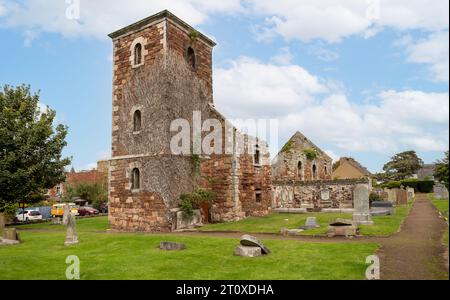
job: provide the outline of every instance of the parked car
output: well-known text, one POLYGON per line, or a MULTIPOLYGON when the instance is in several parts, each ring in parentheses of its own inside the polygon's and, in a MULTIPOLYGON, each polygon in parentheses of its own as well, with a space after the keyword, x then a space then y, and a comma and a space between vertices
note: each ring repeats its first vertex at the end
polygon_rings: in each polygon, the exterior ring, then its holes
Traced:
POLYGON ((19 222, 29 222, 33 221, 42 220, 42 215, 39 211, 25 210, 26 211, 21 211, 16 214, 15 220, 19 222))
POLYGON ((108 213, 108 204, 106 203, 104 203, 100 205, 99 210, 101 213, 108 213))
POLYGON ((95 209, 91 207, 89 207, 83 206, 85 207, 80 207, 78 210, 78 215, 80 216, 97 215, 99 214, 99 210, 95 209))

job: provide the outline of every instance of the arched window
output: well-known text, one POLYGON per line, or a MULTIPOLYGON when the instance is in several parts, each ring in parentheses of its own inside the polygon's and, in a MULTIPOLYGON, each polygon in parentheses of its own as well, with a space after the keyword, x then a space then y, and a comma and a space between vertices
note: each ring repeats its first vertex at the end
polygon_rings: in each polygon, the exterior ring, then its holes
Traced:
POLYGON ((260 146, 256 145, 256 149, 254 155, 254 164, 256 165, 260 165, 260 152, 259 147, 260 146))
POLYGON ((312 168, 313 174, 313 180, 317 179, 317 166, 314 164, 312 168))
POLYGON ((140 65, 142 62, 142 45, 139 43, 135 45, 134 52, 134 65, 140 65))
POLYGON ((134 113, 133 120, 133 130, 134 132, 138 132, 141 131, 142 125, 141 116, 141 112, 140 110, 136 110, 134 113))
POLYGON ((303 164, 300 160, 300 162, 298 162, 297 175, 300 180, 303 180, 303 164))
POLYGON ((189 65, 190 66, 195 69, 196 67, 196 58, 194 49, 191 47, 190 46, 187 50, 187 61, 189 65))
POLYGON ((325 175, 328 175, 328 166, 326 165, 325 164, 324 169, 325 175))
POLYGON ((132 179, 131 177, 132 183, 132 190, 136 190, 140 189, 140 173, 139 169, 136 168, 132 170, 132 179))

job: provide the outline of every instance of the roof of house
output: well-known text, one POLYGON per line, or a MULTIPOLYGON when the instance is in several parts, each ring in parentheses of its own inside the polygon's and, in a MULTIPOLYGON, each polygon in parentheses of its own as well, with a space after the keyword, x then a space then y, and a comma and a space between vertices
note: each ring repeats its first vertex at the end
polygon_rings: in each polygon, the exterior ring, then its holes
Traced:
POLYGON ((364 167, 357 161, 353 158, 349 157, 342 157, 341 159, 340 157, 339 163, 342 164, 342 162, 347 162, 363 174, 363 175, 368 176, 372 175, 368 169, 364 167))
POLYGON ((194 31, 198 33, 198 38, 202 40, 212 47, 213 47, 217 44, 205 35, 199 32, 191 26, 167 10, 164 10, 160 12, 141 20, 130 25, 120 29, 108 35, 110 38, 115 39, 124 35, 130 32, 133 32, 160 20, 166 19, 170 20, 180 26, 189 31, 194 31))

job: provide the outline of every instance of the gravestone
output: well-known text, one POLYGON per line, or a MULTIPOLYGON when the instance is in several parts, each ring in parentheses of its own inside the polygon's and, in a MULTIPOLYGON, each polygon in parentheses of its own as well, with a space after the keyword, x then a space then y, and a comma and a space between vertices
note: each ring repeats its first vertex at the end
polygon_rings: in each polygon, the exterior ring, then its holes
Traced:
POLYGON ((246 246, 238 245, 235 250, 234 253, 235 256, 250 257, 257 257, 262 255, 262 249, 259 247, 250 247, 246 246))
POLYGON ((415 197, 415 192, 414 188, 407 188, 407 191, 408 199, 411 199, 415 197))
POLYGON ((321 189, 320 195, 321 193, 321 200, 326 201, 330 200, 330 190, 326 189, 322 190, 321 189))
POLYGON ((160 244, 160 248, 161 250, 170 251, 177 251, 186 249, 186 248, 185 244, 172 242, 161 242, 160 244))
POLYGON ((305 224, 301 229, 307 230, 312 229, 319 228, 320 226, 317 221, 317 218, 315 217, 308 217, 305 224))
POLYGON ((396 204, 399 205, 407 205, 408 201, 408 195, 406 190, 402 189, 398 189, 396 190, 397 198, 396 204))
POLYGON ((369 191, 366 185, 362 184, 358 184, 355 188, 353 193, 354 211, 353 215, 353 219, 357 224, 368 225, 373 225, 373 222, 371 218, 370 209, 369 195, 369 191))
POLYGON ((379 201, 381 202, 373 202, 371 206, 371 215, 374 216, 393 215, 395 211, 394 210, 393 204, 390 202, 383 202, 379 201))
POLYGON ((434 194, 436 199, 448 199, 449 197, 449 193, 447 189, 444 185, 440 183, 436 183, 433 189, 434 194))
POLYGON ((264 244, 255 237, 248 235, 243 235, 241 238, 240 244, 243 246, 250 247, 257 247, 261 248, 262 254, 270 254, 271 252, 264 244))
POLYGON ((67 225, 67 219, 69 214, 71 214, 70 207, 69 205, 65 205, 63 208, 63 217, 62 221, 63 225, 67 225))
POLYGON ((203 226, 202 219, 202 214, 200 210, 194 210, 193 212, 193 216, 190 218, 185 216, 184 212, 180 210, 176 212, 176 230, 179 230, 190 229, 203 226))
POLYGON ((388 201, 395 204, 397 203, 397 198, 396 189, 387 189, 386 191, 388 196, 387 198, 387 202, 388 201))
POLYGON ((354 236, 358 233, 358 229, 357 225, 354 221, 350 220, 342 219, 336 219, 335 221, 329 224, 328 235, 330 237, 341 236, 350 237, 354 236))
POLYGON ((72 213, 68 213, 66 219, 67 231, 65 244, 66 246, 76 244, 78 244, 78 238, 77 234, 76 221, 75 217, 72 213))
POLYGON ((19 234, 17 233, 17 229, 13 228, 4 228, 3 233, 3 239, 1 239, 1 243, 0 244, 7 245, 11 245, 18 244, 21 242, 19 234))

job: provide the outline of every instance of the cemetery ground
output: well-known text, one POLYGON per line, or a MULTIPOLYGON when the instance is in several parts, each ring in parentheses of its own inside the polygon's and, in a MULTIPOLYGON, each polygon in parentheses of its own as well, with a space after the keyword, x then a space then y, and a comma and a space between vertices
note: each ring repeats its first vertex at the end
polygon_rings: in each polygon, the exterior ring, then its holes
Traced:
POLYGON ((264 240, 265 244, 274 252, 269 255, 256 258, 246 258, 233 256, 234 249, 239 243, 239 238, 196 237, 158 234, 118 233, 107 233, 108 223, 106 218, 101 218, 84 219, 78 220, 78 233, 80 244, 68 247, 64 246, 65 234, 65 227, 61 225, 39 224, 21 226, 20 232, 23 243, 16 246, 0 247, 0 279, 65 279, 66 257, 70 255, 77 255, 81 263, 81 279, 176 279, 185 280, 194 279, 205 280, 220 279, 247 280, 270 279, 364 279, 366 267, 365 258, 379 249, 377 243, 364 243, 356 245, 339 243, 309 243, 298 241, 264 240), (165 252, 158 249, 160 241, 172 241, 186 244, 187 249, 183 251, 165 252))
POLYGON ((78 220, 78 233, 80 244, 73 246, 64 246, 65 226, 46 223, 18 226, 23 243, 15 246, 0 247, 0 270, 0 279, 65 279, 66 256, 77 255, 81 262, 81 279, 202 279, 238 279, 247 280, 272 279, 364 279, 367 266, 365 262, 366 257, 373 254, 379 255, 381 260, 381 279, 448 279, 448 271, 444 264, 442 237, 447 227, 426 195, 418 195, 417 200, 404 207, 397 208, 394 216, 374 217, 375 226, 363 226, 361 232, 365 236, 352 239, 323 237, 329 220, 339 217, 352 217, 344 214, 274 214, 264 218, 253 218, 236 223, 208 225, 199 232, 162 234, 118 233, 107 232, 108 222, 106 217, 83 219, 78 220), (233 252, 243 232, 250 233, 261 239, 273 251, 270 255, 254 258, 233 257, 233 252), (285 237, 279 234, 280 227, 297 228, 303 225, 308 216, 316 216, 322 228, 312 230, 306 235, 285 237), (164 252, 158 248, 161 241, 183 242, 188 248, 182 251, 164 252), (24 272, 23 264, 28 266, 24 272))
MULTIPOLYGON (((265 217, 252 217, 236 222, 223 223, 208 225, 201 228, 201 231, 208 232, 229 232, 231 231, 253 233, 270 233, 274 234, 279 233, 282 228, 293 229, 299 228, 304 225, 307 217, 316 217, 321 228, 307 230, 300 233, 300 235, 326 235, 329 223, 337 218, 352 219, 352 214, 333 213, 301 214, 290 214, 276 213, 265 217)), ((373 217, 374 222, 373 226, 360 225, 360 234, 367 236, 388 236, 397 232, 405 218, 408 214, 415 200, 411 200, 407 206, 397 207, 394 216, 377 216, 373 217)))

